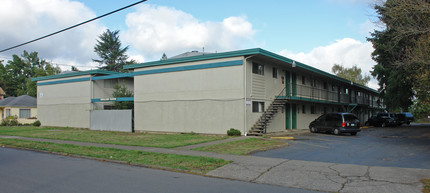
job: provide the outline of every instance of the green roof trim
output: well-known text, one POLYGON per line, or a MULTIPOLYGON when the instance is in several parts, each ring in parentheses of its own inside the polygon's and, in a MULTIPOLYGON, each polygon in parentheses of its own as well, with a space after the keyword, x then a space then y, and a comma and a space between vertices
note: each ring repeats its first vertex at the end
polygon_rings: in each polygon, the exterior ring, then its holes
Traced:
POLYGON ((332 78, 347 84, 366 90, 376 93, 380 93, 375 90, 365 86, 345 79, 329 73, 318 69, 288 58, 268 51, 260 48, 254 48, 252 49, 248 49, 228 52, 216 53, 188 57, 171 59, 149 62, 129 65, 125 65, 123 69, 131 69, 147 67, 154 66, 166 65, 170 64, 190 62, 200 61, 212 59, 218 59, 223 58, 243 56, 256 55, 261 55, 265 56, 281 61, 291 64, 295 61, 296 67, 304 69, 327 77, 332 78))
POLYGON ((37 77, 30 79, 33 81, 38 81, 55 79, 72 77, 77 76, 88 75, 97 74, 104 75, 108 75, 119 74, 119 72, 115 72, 102 70, 89 70, 87 71, 82 71, 66 73, 62 74, 58 74, 49 76, 37 77))

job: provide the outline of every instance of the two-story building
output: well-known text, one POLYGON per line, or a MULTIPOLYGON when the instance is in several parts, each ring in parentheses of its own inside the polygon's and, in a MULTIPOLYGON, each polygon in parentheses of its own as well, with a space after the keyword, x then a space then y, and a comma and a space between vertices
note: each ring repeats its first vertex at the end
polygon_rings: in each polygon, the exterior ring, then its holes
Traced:
POLYGON ((377 91, 287 58, 262 49, 257 48, 221 53, 195 53, 169 59, 124 66, 130 73, 115 73, 98 70, 37 78, 33 80, 38 82, 38 107, 43 106, 39 113, 39 118, 42 124, 52 126, 89 127, 87 119, 90 110, 109 108, 109 101, 102 103, 104 99, 111 97, 111 87, 101 86, 121 80, 127 82, 127 86, 134 91, 134 97, 114 99, 110 100, 134 100, 134 130, 145 132, 189 132, 219 134, 225 134, 228 129, 233 128, 238 129, 245 133, 278 132, 288 129, 307 129, 309 122, 326 112, 345 111, 356 113, 363 122, 374 113, 383 109, 383 105, 377 91), (53 121, 56 116, 61 116, 60 121, 53 121), (80 114, 78 119, 74 114, 80 114))

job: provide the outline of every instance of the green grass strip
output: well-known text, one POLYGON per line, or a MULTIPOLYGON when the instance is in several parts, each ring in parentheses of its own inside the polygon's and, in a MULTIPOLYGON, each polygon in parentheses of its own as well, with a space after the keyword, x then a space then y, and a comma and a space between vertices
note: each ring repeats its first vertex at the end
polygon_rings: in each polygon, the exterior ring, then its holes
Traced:
POLYGON ((251 139, 247 139, 236 141, 235 141, 208 146, 193 149, 193 150, 215 152, 224 154, 243 155, 247 155, 253 153, 253 152, 269 150, 270 149, 274 149, 283 147, 288 146, 288 143, 282 141, 272 140, 268 140, 257 138, 249 138, 251 139))
POLYGON ((151 166, 155 166, 174 169, 183 170, 188 172, 204 174, 210 171, 227 164, 231 162, 219 159, 197 156, 178 155, 148 152, 132 150, 123 150, 112 148, 107 148, 87 146, 80 146, 69 144, 59 144, 47 142, 39 142, 16 139, 0 139, 0 146, 8 146, 32 149, 58 153, 68 154, 113 160, 146 165, 151 166))
POLYGON ((118 132, 106 131, 95 131, 83 129, 48 127, 17 126, 19 127, 0 127, 0 135, 6 135, 39 138, 75 141, 108 144, 113 144, 135 146, 155 147, 164 148, 173 148, 219 140, 229 138, 225 136, 190 134, 159 134, 137 133, 118 132))

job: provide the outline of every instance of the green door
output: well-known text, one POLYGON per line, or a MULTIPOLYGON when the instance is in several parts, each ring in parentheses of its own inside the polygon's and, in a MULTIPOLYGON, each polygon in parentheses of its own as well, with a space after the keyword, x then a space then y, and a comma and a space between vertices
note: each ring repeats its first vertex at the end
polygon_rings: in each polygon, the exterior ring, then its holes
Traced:
POLYGON ((291 111, 290 106, 291 106, 290 104, 286 104, 285 107, 286 124, 286 129, 291 129, 291 111))
POLYGON ((296 74, 294 73, 292 73, 292 96, 296 96, 297 94, 297 87, 296 83, 297 85, 296 78, 296 74))
POLYGON ((287 71, 285 73, 286 92, 286 96, 288 97, 291 96, 291 86, 290 73, 291 72, 287 71))
POLYGON ((297 109, 296 104, 292 104, 292 108, 291 110, 292 114, 291 118, 292 116, 292 129, 297 129, 297 109))

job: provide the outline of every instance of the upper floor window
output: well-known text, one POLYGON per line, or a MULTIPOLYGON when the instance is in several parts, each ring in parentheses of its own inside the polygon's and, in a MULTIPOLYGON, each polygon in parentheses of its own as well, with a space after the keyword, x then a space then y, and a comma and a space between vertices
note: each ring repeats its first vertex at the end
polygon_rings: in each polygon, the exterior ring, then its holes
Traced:
POLYGON ((306 77, 304 76, 302 76, 302 84, 305 85, 306 85, 306 77))
POLYGON ((264 75, 264 65, 257 63, 253 62, 253 68, 252 72, 255 74, 264 75))
POLYGON ((317 80, 315 79, 311 79, 311 86, 313 87, 317 87, 317 80))
POLYGON ((326 82, 323 83, 323 88, 326 90, 328 90, 328 83, 326 82))
POLYGON ((278 78, 278 69, 274 67, 273 70, 273 78, 278 78))

